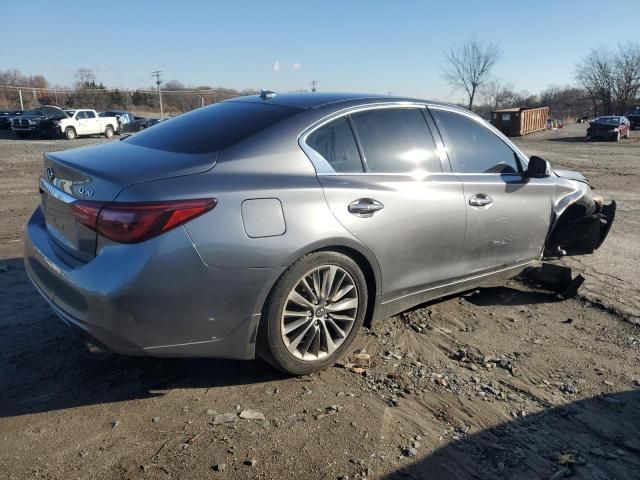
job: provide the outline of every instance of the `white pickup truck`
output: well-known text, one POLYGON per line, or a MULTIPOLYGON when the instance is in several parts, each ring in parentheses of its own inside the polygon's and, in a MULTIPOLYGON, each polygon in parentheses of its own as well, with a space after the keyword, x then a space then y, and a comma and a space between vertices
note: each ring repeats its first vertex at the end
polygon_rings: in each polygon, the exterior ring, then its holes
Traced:
POLYGON ((39 126, 41 135, 58 137, 62 136, 67 139, 72 140, 79 136, 92 135, 103 135, 107 138, 111 138, 114 134, 118 132, 119 125, 116 117, 100 117, 95 110, 87 109, 78 109, 76 110, 64 110, 67 116, 66 118, 60 118, 46 119, 41 121, 39 126))

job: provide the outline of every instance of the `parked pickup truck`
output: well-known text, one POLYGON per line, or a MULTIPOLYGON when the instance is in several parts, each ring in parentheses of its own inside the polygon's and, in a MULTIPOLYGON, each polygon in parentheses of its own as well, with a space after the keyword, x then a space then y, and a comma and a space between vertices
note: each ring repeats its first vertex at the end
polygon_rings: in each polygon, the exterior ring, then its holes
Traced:
POLYGON ((22 112, 22 114, 11 118, 11 130, 20 138, 25 138, 29 136, 40 134, 40 123, 45 120, 55 121, 55 120, 67 118, 68 116, 60 107, 44 105, 29 111, 22 112))
POLYGON ((87 109, 79 109, 75 110, 65 110, 66 118, 57 118, 45 119, 40 122, 40 133, 44 136, 58 137, 62 136, 67 139, 71 140, 79 136, 94 135, 103 135, 107 138, 111 138, 119 129, 118 119, 114 116, 110 117, 100 117, 95 110, 87 109))

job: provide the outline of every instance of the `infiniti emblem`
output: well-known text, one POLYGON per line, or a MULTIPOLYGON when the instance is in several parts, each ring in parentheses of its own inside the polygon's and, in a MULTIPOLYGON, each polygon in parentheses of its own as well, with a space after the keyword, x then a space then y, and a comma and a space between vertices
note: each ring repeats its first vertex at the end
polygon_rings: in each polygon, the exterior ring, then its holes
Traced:
POLYGON ((46 171, 47 179, 51 182, 55 177, 53 169, 51 167, 47 167, 46 171))

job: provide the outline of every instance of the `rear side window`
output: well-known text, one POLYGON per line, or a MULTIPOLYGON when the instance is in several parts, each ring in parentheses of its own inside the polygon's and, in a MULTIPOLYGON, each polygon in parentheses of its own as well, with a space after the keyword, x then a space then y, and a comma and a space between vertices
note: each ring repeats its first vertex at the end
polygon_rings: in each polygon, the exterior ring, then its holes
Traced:
POLYGON ((95 113, 91 111, 87 111, 85 112, 86 118, 95 118, 95 113))
POLYGON ((418 109, 405 108, 391 109, 385 108, 356 113, 351 117, 361 144, 368 171, 372 173, 408 173, 417 172, 438 173, 442 172, 440 160, 436 150, 436 146, 422 112, 418 109))
POLYGON ((463 115, 447 111, 432 110, 437 126, 445 137, 447 150, 450 155, 453 171, 457 173, 484 173, 517 174, 519 170, 515 152, 497 136, 487 128, 475 121, 463 115))
POLYGON ((323 157, 337 173, 363 173, 363 168, 358 149, 350 126, 346 118, 342 117, 316 130, 307 137, 306 143, 323 157))
POLYGON ((299 109, 268 104, 237 102, 232 101, 219 103, 192 111, 158 124, 154 128, 141 131, 123 141, 134 145, 179 153, 196 154, 209 153, 227 148, 299 112, 299 109))

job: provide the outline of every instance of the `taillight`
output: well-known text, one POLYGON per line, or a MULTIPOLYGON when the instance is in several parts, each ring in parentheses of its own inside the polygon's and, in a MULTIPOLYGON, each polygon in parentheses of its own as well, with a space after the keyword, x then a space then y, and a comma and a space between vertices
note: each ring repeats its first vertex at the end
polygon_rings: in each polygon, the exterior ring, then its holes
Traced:
POLYGON ((94 230, 101 235, 117 243, 139 243, 176 227, 213 209, 217 203, 217 199, 197 199, 195 200, 181 200, 162 202, 136 203, 106 203, 90 201, 77 201, 72 204, 72 209, 75 217, 78 222, 94 230))

